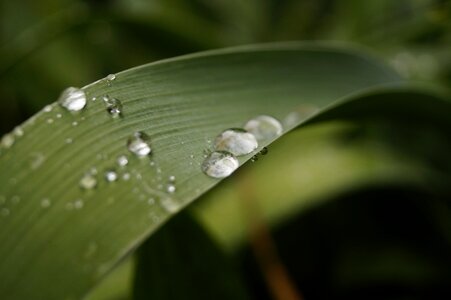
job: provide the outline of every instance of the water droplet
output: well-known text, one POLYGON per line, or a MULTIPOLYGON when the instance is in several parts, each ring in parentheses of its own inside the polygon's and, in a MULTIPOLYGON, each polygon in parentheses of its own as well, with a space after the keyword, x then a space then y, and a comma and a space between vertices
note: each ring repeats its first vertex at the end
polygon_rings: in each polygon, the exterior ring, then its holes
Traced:
POLYGON ((51 105, 46 105, 43 109, 44 112, 51 112, 53 108, 51 105))
POLYGON ((259 153, 262 155, 264 155, 268 154, 269 151, 267 147, 263 147, 259 153))
POLYGON ((123 180, 126 181, 130 180, 131 176, 130 177, 130 173, 124 173, 122 177, 123 180))
POLYGON ((53 124, 54 120, 51 118, 50 118, 45 121, 49 124, 53 124))
POLYGON ((279 121, 271 116, 262 115, 250 120, 245 124, 244 129, 251 133, 255 136, 257 140, 261 140, 272 139, 276 137, 281 135, 283 131, 283 127, 279 121))
POLYGON ((86 97, 85 93, 82 89, 71 87, 70 87, 65 90, 62 93, 58 100, 58 101, 60 105, 68 110, 73 112, 82 110, 85 106, 87 101, 86 102, 86 97))
POLYGON ((176 178, 174 175, 170 175, 172 176, 169 176, 168 180, 171 182, 175 182, 176 178))
POLYGON ((118 174, 113 170, 109 170, 105 172, 105 179, 109 182, 113 182, 117 180, 118 178, 118 174))
POLYGON ((76 127, 78 124, 77 120, 76 122, 75 120, 73 123, 72 121, 72 126, 76 127))
POLYGON ((57 115, 56 113, 56 118, 58 119, 62 118, 62 114, 58 113, 57 115))
POLYGON ((194 159, 195 156, 192 154, 190 156, 191 159, 194 159))
POLYGON ((170 185, 167 185, 166 189, 168 193, 173 193, 177 190, 176 189, 175 185, 171 184, 168 184, 170 185))
POLYGON ((117 158, 117 163, 120 167, 124 167, 127 166, 128 162, 128 158, 124 155, 122 155, 117 158))
POLYGON ((153 198, 149 198, 147 202, 149 205, 154 205, 155 203, 155 199, 153 198))
POLYGON ((106 78, 107 85, 110 86, 112 85, 112 80, 113 82, 116 78, 116 75, 114 74, 109 74, 106 78))
POLYGON ((170 213, 174 213, 178 211, 181 207, 181 205, 173 199, 169 197, 165 197, 161 199, 160 198, 160 203, 163 208, 168 212, 170 213))
POLYGON ((229 152, 236 156, 245 155, 250 153, 255 150, 258 146, 258 142, 253 134, 249 133, 242 129, 228 129, 223 132, 218 136, 216 138, 214 142, 214 147, 216 151, 224 151, 229 152))
POLYGON ((121 116, 123 107, 121 101, 115 98, 110 97, 110 96, 107 95, 103 97, 104 102, 106 106, 107 112, 114 118, 120 117, 121 116))
POLYGON ((43 208, 47 208, 51 205, 51 201, 47 198, 44 198, 41 202, 41 207, 43 208))
POLYGON ((97 184, 97 180, 94 173, 91 171, 86 173, 85 173, 83 177, 80 180, 79 184, 81 188, 88 190, 95 188, 97 184))
POLYGON ((7 134, 3 136, 1 142, 1 146, 7 149, 11 147, 14 144, 15 140, 13 135, 11 134, 7 134))
POLYGON ((254 155, 250 160, 252 161, 250 162, 254 162, 258 161, 258 155, 254 155))
POLYGON ((24 136, 23 135, 24 133, 22 128, 20 127, 15 127, 13 133, 18 137, 24 136))
POLYGON ((73 143, 73 139, 71 138, 67 138, 65 141, 66 144, 70 144, 73 143))
POLYGON ((97 100, 97 96, 96 98, 95 96, 91 98, 91 101, 94 102, 97 100))
POLYGON ((148 155, 149 153, 150 155, 151 149, 149 143, 150 138, 144 133, 142 132, 136 132, 128 139, 127 143, 127 147, 129 151, 133 153, 139 157, 143 157, 148 155))
POLYGON ((202 171, 207 175, 214 178, 223 178, 228 176, 232 173, 238 168, 239 164, 238 160, 231 153, 220 151, 215 151, 208 155, 206 159, 203 162, 201 166, 202 171))
POLYGON ((74 202, 73 207, 76 209, 82 209, 84 205, 84 203, 82 199, 78 199, 74 202))

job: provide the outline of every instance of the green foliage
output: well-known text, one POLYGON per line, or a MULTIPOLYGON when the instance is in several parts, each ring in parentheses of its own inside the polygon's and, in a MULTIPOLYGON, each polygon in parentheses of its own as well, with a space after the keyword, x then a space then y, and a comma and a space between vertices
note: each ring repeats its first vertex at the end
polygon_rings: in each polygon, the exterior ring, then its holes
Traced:
POLYGON ((449 86, 451 82, 450 29, 451 2, 435 0, 403 1, 376 0, 364 1, 183 0, 84 1, 54 0, 37 3, 30 1, 0 1, 0 113, 0 132, 7 133, 0 144, 0 290, 1 299, 87 299, 91 300, 164 299, 287 299, 292 287, 308 299, 340 298, 361 299, 376 295, 389 299, 449 299, 451 235, 450 225, 451 135, 449 86), (263 113, 278 118, 284 125, 284 135, 273 141, 262 141, 255 152, 239 158, 240 168, 226 180, 211 179, 200 171, 205 152, 211 150, 211 141, 224 129, 242 126, 247 120, 263 113), (70 113, 55 103, 38 112, 68 86, 82 86, 86 88, 88 107, 79 113, 70 113), (149 135, 153 154, 140 160, 127 150, 126 141, 137 130, 149 135), (112 119, 101 99, 106 95, 119 99, 123 103, 122 117, 112 119), (202 50, 285 40, 330 40, 322 43, 285 42, 236 47, 163 59, 202 50), (80 179, 95 167, 97 185, 92 189, 80 188, 80 179), (387 62, 381 62, 342 42, 356 42, 371 49, 387 62), (108 183, 104 174, 113 169, 120 179, 108 183), (117 162, 119 155, 127 155, 128 165, 122 168, 117 162), (116 79, 108 83, 104 76, 115 72, 116 79), (258 156, 258 151, 267 146, 269 154, 258 156), (169 184, 175 184, 175 193, 166 191, 169 184))

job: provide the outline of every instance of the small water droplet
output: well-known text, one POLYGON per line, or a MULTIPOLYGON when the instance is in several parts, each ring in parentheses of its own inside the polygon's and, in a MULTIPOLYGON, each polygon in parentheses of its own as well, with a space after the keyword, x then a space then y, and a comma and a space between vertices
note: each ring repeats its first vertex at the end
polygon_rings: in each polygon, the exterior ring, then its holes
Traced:
POLYGON ((97 97, 92 97, 91 100, 93 102, 95 102, 97 99, 97 97))
POLYGON ((57 115, 56 113, 56 118, 58 119, 62 118, 62 114, 58 113, 57 115))
POLYGON ((136 132, 128 139, 127 143, 127 147, 130 152, 134 153, 137 157, 142 157, 146 156, 151 153, 151 148, 149 144, 150 139, 145 133, 141 132, 136 132))
POLYGON ((252 161, 250 162, 254 162, 258 161, 258 155, 254 155, 250 160, 252 161))
POLYGON ((210 154, 203 162, 201 166, 202 171, 207 175, 214 178, 223 178, 228 176, 234 172, 238 167, 239 163, 235 156, 230 153, 222 151, 215 151, 210 154))
POLYGON ((255 150, 258 146, 258 142, 253 134, 249 133, 242 129, 228 129, 223 132, 217 136, 214 142, 214 147, 216 151, 224 151, 232 153, 234 155, 239 156, 248 154, 255 150))
POLYGON ((255 136, 257 140, 261 140, 272 139, 277 137, 281 135, 283 131, 283 127, 279 121, 271 116, 262 115, 250 120, 245 124, 244 129, 251 133, 255 136))
POLYGON ((45 121, 49 124, 53 124, 54 120, 51 118, 50 118, 45 121))
POLYGON ((104 177, 105 175, 105 179, 109 182, 113 182, 117 180, 118 178, 118 174, 113 170, 108 170, 107 172, 106 170, 104 177))
POLYGON ((71 138, 67 138, 65 141, 66 144, 70 144, 73 143, 73 139, 71 138))
POLYGON ((81 178, 79 183, 80 187, 87 190, 94 189, 97 185, 97 180, 94 173, 91 171, 86 173, 85 173, 82 178, 81 178))
POLYGON ((267 147, 263 147, 259 153, 262 155, 264 155, 268 154, 269 151, 267 147))
POLYGON ((20 127, 15 127, 13 133, 18 137, 20 137, 24 135, 23 129, 20 127))
POLYGON ((124 155, 122 155, 117 158, 117 163, 120 167, 124 167, 127 166, 128 162, 128 158, 124 155))
POLYGON ((181 207, 181 206, 178 202, 173 199, 169 197, 165 197, 161 199, 160 198, 160 203, 163 208, 168 212, 170 213, 174 213, 178 211, 181 207))
POLYGON ((194 159, 195 156, 192 154, 190 156, 191 159, 194 159))
POLYGON ((168 178, 169 181, 171 182, 175 182, 176 178, 174 175, 170 175, 168 178))
POLYGON ((110 96, 107 95, 103 97, 104 103, 105 103, 107 112, 114 118, 120 117, 121 116, 123 107, 121 101, 115 98, 110 97, 110 96))
POLYGON ((123 180, 126 181, 130 180, 131 176, 130 177, 130 173, 124 173, 122 177, 123 180))
POLYGON ((73 123, 72 121, 72 126, 76 127, 78 124, 77 120, 76 122, 75 120, 73 123))
POLYGON ((147 202, 149 205, 154 205, 155 203, 155 199, 153 198, 149 198, 147 202))
POLYGON ((73 207, 76 209, 82 209, 84 205, 84 203, 82 199, 78 199, 74 202, 73 207))
POLYGON ((68 87, 70 88, 65 89, 62 93, 58 100, 59 104, 63 107, 67 109, 69 111, 74 112, 82 110, 86 105, 86 96, 85 92, 81 89, 73 87, 68 87))
POLYGON ((41 202, 41 207, 43 208, 47 208, 51 205, 51 201, 47 198, 44 198, 41 202))
POLYGON ((43 109, 44 112, 51 112, 53 108, 51 105, 46 105, 43 109))
POLYGON ((175 185, 171 184, 168 184, 166 188, 167 192, 169 193, 173 193, 177 190, 176 189, 175 185))
POLYGON ((112 80, 113 82, 116 78, 116 75, 114 74, 109 74, 106 78, 107 85, 110 86, 112 85, 112 80))
POLYGON ((11 147, 14 144, 15 140, 13 135, 11 134, 7 134, 3 136, 1 142, 1 146, 7 149, 11 147))

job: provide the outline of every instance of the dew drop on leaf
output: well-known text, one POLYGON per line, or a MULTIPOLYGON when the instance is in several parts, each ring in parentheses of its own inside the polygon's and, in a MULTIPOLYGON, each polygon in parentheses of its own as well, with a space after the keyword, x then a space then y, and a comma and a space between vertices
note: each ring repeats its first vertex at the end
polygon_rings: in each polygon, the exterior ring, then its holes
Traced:
POLYGON ((202 171, 207 175, 214 178, 223 178, 228 176, 234 172, 238 168, 239 164, 238 160, 236 158, 233 154, 227 152, 221 151, 216 151, 211 153, 206 157, 201 166, 202 171))
POLYGON ((122 155, 117 158, 117 162, 118 166, 123 167, 127 166, 128 162, 128 158, 124 155, 122 155))
POLYGON ((106 108, 107 111, 111 117, 116 118, 121 116, 123 108, 121 101, 115 98, 114 98, 107 95, 103 97, 103 98, 106 108))
POLYGON ((110 170, 106 171, 104 175, 106 180, 109 182, 113 182, 117 180, 118 178, 118 174, 113 170, 110 170))
POLYGON ((128 150, 134 154, 139 157, 144 157, 151 153, 151 148, 149 143, 150 139, 145 133, 141 132, 136 132, 129 138, 127 142, 127 146, 128 150))
POLYGON ((69 111, 74 112, 82 110, 86 105, 86 96, 85 92, 81 89, 73 87, 69 87, 63 91, 58 100, 59 104, 63 107, 69 111))
POLYGON ((248 121, 244 127, 245 130, 251 133, 259 140, 264 140, 276 138, 282 134, 283 130, 282 124, 276 119, 270 116, 262 115, 248 121))
POLYGON ((80 180, 79 184, 81 188, 88 190, 93 189, 97 186, 97 180, 95 174, 92 172, 88 172, 84 174, 84 175, 80 180))
POLYGON ((223 132, 217 136, 214 142, 214 147, 216 151, 224 151, 232 153, 234 155, 239 156, 248 154, 255 150, 258 146, 258 143, 254 135, 242 129, 228 129, 223 132))

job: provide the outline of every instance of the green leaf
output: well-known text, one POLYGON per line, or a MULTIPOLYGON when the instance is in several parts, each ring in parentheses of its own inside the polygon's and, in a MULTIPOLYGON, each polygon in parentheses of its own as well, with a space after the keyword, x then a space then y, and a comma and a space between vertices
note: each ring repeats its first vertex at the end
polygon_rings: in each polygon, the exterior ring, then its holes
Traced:
MULTIPOLYGON (((111 84, 101 80, 84 88, 89 99, 88 108, 78 114, 72 114, 55 104, 42 111, 4 139, 0 159, 0 196, 1 200, 0 235, 1 244, 0 251, 0 294, 7 299, 74 299, 86 294, 104 275, 177 211, 220 182, 201 173, 199 166, 203 159, 203 151, 210 147, 209 141, 226 128, 243 126, 244 122, 257 115, 268 114, 282 120, 292 111, 304 112, 324 108, 335 100, 365 88, 401 82, 399 77, 373 59, 342 49, 292 43, 288 44, 246 47, 202 53, 150 64, 119 73, 111 84), (137 131, 143 131, 151 137, 152 154, 150 158, 139 159, 130 154, 126 147, 127 138, 137 131), (107 94, 123 102, 123 117, 114 119, 108 114, 101 98, 107 94), (94 167, 98 172, 96 190, 81 190, 79 183, 82 176, 94 167), (120 180, 109 183, 104 180, 104 172, 113 168, 117 170, 120 180), (119 155, 128 155, 130 164, 124 169, 117 166, 116 160, 119 155), (170 176, 176 176, 176 192, 172 194, 165 192, 170 176), (132 175, 129 180, 122 180, 125 173, 132 175)), ((242 164, 253 154, 239 158, 242 164)))
POLYGON ((217 245, 211 239, 202 227, 189 215, 182 213, 171 221, 141 246, 138 253, 137 270, 135 275, 134 292, 134 299, 138 300, 143 299, 247 299, 246 293, 243 286, 239 274, 217 245))

